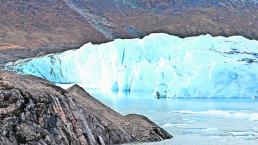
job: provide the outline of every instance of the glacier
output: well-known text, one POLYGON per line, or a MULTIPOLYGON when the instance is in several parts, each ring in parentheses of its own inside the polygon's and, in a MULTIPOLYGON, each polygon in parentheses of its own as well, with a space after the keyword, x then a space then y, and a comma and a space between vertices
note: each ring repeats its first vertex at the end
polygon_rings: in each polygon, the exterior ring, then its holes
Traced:
POLYGON ((80 83, 84 88, 105 90, 116 92, 129 92, 150 91, 159 96, 172 97, 192 97, 205 98, 244 97, 252 97, 257 98, 258 94, 258 41, 254 40, 250 40, 241 36, 224 37, 220 36, 214 37, 208 34, 192 37, 183 38, 163 33, 153 33, 141 39, 137 38, 133 39, 117 39, 108 43, 98 44, 87 43, 77 50, 71 50, 58 54, 53 54, 41 57, 26 59, 8 63, 5 67, 8 70, 23 74, 29 74, 43 78, 55 83, 61 83, 65 84, 74 83, 80 83))

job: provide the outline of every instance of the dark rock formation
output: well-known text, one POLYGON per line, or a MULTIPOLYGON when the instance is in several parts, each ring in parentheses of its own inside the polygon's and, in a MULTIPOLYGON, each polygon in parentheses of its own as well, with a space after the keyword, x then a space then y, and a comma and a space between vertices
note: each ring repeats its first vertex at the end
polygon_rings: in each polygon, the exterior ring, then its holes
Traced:
POLYGON ((131 115, 123 116, 109 108, 92 97, 80 87, 76 85, 66 90, 56 86, 44 80, 30 76, 22 76, 11 73, 10 72, 0 71, 0 145, 15 145, 19 144, 32 145, 61 144, 68 145, 91 145, 116 144, 132 142, 141 142, 158 141, 171 138, 172 136, 145 117, 138 115, 131 115))

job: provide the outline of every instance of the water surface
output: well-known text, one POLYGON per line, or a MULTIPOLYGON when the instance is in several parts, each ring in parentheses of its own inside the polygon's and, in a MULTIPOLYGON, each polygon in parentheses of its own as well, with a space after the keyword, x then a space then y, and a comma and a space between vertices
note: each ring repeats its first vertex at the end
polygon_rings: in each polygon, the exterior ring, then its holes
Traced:
POLYGON ((165 99, 156 99, 150 92, 126 93, 107 93, 96 90, 87 90, 92 95, 108 106, 122 114, 127 115, 125 114, 135 113, 145 115, 162 127, 174 136, 174 139, 156 143, 149 143, 156 145, 165 145, 169 144, 182 145, 255 145, 258 141, 258 100, 247 98, 197 98, 193 99, 191 98, 171 99, 173 98, 165 99))

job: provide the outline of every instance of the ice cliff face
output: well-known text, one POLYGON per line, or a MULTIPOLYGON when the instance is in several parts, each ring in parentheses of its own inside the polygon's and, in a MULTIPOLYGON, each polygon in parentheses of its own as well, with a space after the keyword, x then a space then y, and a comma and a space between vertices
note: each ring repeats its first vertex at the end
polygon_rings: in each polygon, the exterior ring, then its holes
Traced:
POLYGON ((13 70, 20 73, 34 75, 56 83, 79 83, 83 84, 85 88, 91 88, 104 89, 116 91, 152 91, 156 94, 163 96, 174 97, 253 97, 258 96, 258 42, 254 40, 249 40, 240 36, 235 36, 227 38, 223 37, 213 37, 209 35, 204 35, 196 37, 180 38, 175 36, 164 34, 152 34, 142 39, 128 39, 124 40, 120 39, 107 43, 96 45, 90 43, 86 44, 79 49, 65 52, 60 54, 50 55, 38 58, 22 60, 12 63, 6 64, 6 69, 13 70))

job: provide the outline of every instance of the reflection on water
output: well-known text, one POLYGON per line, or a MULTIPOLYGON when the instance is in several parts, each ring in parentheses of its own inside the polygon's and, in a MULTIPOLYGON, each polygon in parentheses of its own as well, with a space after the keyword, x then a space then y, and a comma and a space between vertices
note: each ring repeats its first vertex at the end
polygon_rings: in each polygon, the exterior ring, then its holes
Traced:
POLYGON ((154 143, 160 145, 160 144, 193 145, 203 145, 207 145, 207 141, 211 145, 218 143, 231 145, 244 145, 251 145, 258 141, 258 100, 252 99, 229 98, 195 99, 190 98, 176 99, 156 99, 151 93, 145 92, 141 92, 128 94, 122 93, 117 94, 115 93, 107 93, 94 90, 86 90, 92 95, 113 109, 123 114, 137 113, 145 115, 161 126, 174 136, 174 140, 157 143, 154 143), (187 142, 184 138, 191 138, 191 141, 187 142))
POLYGON ((97 90, 85 89, 95 97, 109 106, 122 112, 130 109, 130 111, 134 110, 141 111, 149 111, 154 110, 159 112, 182 111, 192 111, 197 112, 211 110, 218 110, 245 111, 249 111, 258 112, 258 99, 246 98, 177 98, 175 99, 171 98, 165 99, 163 98, 159 99, 155 98, 151 92, 123 93, 118 93, 102 92, 97 90))

